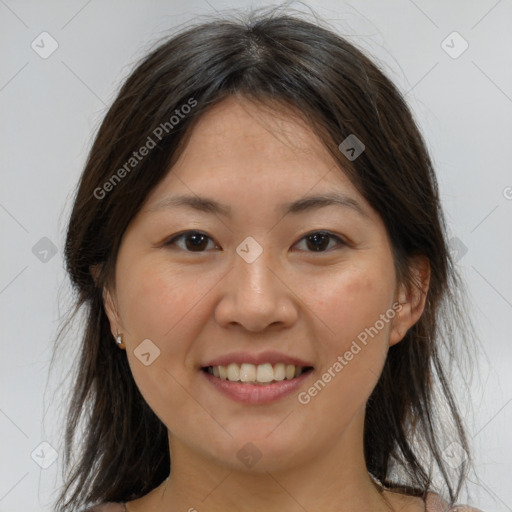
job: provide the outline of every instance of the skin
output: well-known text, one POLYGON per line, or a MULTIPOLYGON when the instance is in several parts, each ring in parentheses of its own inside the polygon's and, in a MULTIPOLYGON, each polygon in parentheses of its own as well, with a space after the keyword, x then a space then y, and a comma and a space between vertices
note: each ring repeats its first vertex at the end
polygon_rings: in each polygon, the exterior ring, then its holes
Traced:
MULTIPOLYGON (((389 239, 382 220, 350 182, 308 126, 292 116, 276 116, 242 98, 230 97, 209 110, 198 122, 178 162, 149 197, 124 234, 116 265, 115 288, 105 291, 105 305, 113 334, 122 333, 131 372, 144 398, 168 429, 172 471, 168 480, 142 498, 127 503, 127 511, 265 511, 269 512, 425 510, 422 500, 378 489, 367 473, 363 452, 364 407, 379 378, 389 347, 398 342, 423 313, 425 293, 397 282, 389 239), (199 368, 213 358, 234 351, 278 350, 309 361, 315 368, 299 391, 307 391, 365 329, 371 326, 400 299, 401 309, 307 405, 298 402, 296 392, 270 405, 243 405, 222 395, 201 376, 199 368), (311 195, 335 190, 349 196, 361 204, 364 216, 347 207, 331 206, 296 214, 281 215, 277 205, 311 195), (178 193, 205 196, 231 206, 232 217, 196 211, 186 207, 154 208, 162 200, 178 193), (235 252, 238 245, 250 235, 264 250, 256 260, 249 264, 235 252), (133 352, 143 339, 150 339, 161 353, 149 366, 143 365, 133 352), (249 469, 236 454, 248 442, 255 445, 262 458, 249 469), (166 245, 171 239, 185 230, 200 231, 208 236, 198 251, 186 236, 166 245), (322 229, 333 234, 320 253, 304 236, 322 229)), ((428 263, 421 259, 410 264, 427 290, 429 276, 428 263)))

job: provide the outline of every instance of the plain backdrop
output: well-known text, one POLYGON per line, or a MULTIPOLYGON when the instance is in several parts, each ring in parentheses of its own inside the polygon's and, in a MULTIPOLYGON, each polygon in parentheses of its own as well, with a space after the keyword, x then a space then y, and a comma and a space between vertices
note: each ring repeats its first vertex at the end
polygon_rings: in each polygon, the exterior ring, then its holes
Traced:
MULTIPOLYGON (((271 5, 240 0, 229 4, 221 0, 156 1, 73 0, 65 2, 0 0, 1 67, 0 72, 1 166, 0 215, 2 242, 0 279, 1 335, 0 439, 1 445, 0 512, 47 512, 61 482, 62 435, 60 397, 66 386, 54 388, 47 381, 52 344, 70 299, 63 264, 63 242, 70 201, 94 135, 121 82, 150 45, 180 24, 228 8, 271 5)), ((318 0, 308 4, 335 29, 373 57, 405 95, 425 137, 435 165, 454 250, 472 300, 471 315, 485 351, 474 356, 478 372, 472 381, 470 397, 463 387, 455 387, 470 426, 470 437, 475 449, 477 476, 472 476, 466 500, 487 512, 512 510, 512 445, 510 424, 512 420, 512 270, 512 174, 511 170, 512 112, 512 3, 508 1, 434 1, 410 0, 347 2, 336 0, 318 0)), ((56 381, 66 375, 80 339, 71 335, 66 343, 68 357, 58 362, 56 381)))

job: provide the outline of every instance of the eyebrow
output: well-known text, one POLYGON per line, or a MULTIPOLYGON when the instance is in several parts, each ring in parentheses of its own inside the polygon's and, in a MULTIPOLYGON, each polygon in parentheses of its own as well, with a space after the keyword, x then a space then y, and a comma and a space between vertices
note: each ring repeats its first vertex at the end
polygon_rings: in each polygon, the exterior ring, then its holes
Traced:
MULTIPOLYGON (((353 198, 343 194, 337 193, 328 193, 324 194, 304 197, 293 202, 281 204, 279 210, 281 214, 297 214, 307 212, 334 205, 353 210, 361 216, 367 218, 369 217, 365 210, 358 201, 353 198)), ((178 207, 187 207, 202 212, 222 215, 231 219, 231 207, 225 204, 221 203, 209 198, 193 195, 178 195, 166 198, 147 210, 150 211, 159 211, 163 209, 178 207)))

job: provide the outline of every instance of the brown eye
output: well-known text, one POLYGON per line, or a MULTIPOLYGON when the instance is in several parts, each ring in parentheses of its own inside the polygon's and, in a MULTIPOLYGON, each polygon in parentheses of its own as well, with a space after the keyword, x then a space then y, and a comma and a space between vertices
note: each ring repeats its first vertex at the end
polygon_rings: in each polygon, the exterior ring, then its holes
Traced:
POLYGON ((301 240, 306 240, 306 247, 308 248, 308 252, 327 252, 324 250, 329 246, 329 242, 334 239, 338 242, 338 245, 346 245, 344 241, 339 237, 328 232, 322 231, 311 233, 305 236, 301 240))
POLYGON ((177 245, 182 249, 188 252, 204 252, 208 244, 208 242, 213 240, 205 234, 197 231, 188 231, 177 236, 173 238, 168 242, 164 245, 177 245), (184 245, 180 245, 175 242, 182 239, 185 241, 184 245))

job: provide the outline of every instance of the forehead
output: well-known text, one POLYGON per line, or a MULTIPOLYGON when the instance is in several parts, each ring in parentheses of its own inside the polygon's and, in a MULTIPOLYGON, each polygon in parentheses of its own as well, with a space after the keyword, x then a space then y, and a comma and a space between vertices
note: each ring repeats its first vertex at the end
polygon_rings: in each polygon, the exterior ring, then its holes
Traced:
POLYGON ((199 211, 237 220, 242 223, 253 222, 256 217, 260 223, 272 222, 276 215, 280 216, 290 213, 305 214, 329 205, 342 206, 348 216, 358 215, 362 220, 379 222, 378 215, 354 186, 312 129, 291 110, 284 110, 280 104, 275 110, 240 98, 230 97, 214 105, 201 116, 188 136, 183 151, 166 176, 148 197, 142 210, 142 215, 168 211, 199 211))
POLYGON ((289 187, 305 192, 321 179, 325 178, 355 190, 314 130, 292 110, 276 103, 274 108, 269 104, 262 105, 237 97, 231 96, 214 105, 199 118, 187 139, 186 145, 171 170, 174 175, 184 181, 195 185, 213 180, 219 185, 231 188, 257 185, 261 187, 275 188, 284 183, 289 187))
POLYGON ((385 238, 385 228, 382 219, 348 178, 339 163, 307 124, 293 116, 285 116, 281 110, 276 115, 251 103, 241 103, 230 99, 215 105, 200 117, 185 141, 183 151, 162 180, 150 194, 129 227, 127 233, 139 228, 139 232, 144 232, 148 226, 166 226, 170 222, 183 223, 216 218, 231 230, 249 230, 259 234, 269 232, 282 221, 304 223, 322 218, 334 222, 338 219, 345 219, 361 232, 385 238))
POLYGON ((311 127, 292 110, 278 103, 261 105, 238 97, 231 96, 212 107, 199 119, 191 134, 181 160, 186 159, 188 163, 200 159, 222 158, 225 164, 235 160, 239 167, 242 159, 251 158, 245 163, 253 171, 258 169, 258 164, 263 164, 269 168, 277 167, 284 162, 300 161, 317 163, 321 161, 332 167, 335 163, 331 156, 311 127))

